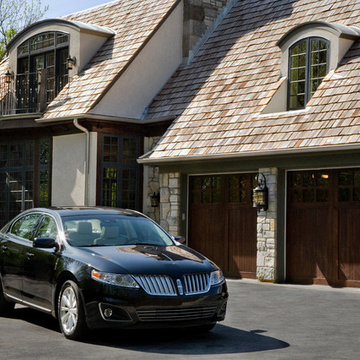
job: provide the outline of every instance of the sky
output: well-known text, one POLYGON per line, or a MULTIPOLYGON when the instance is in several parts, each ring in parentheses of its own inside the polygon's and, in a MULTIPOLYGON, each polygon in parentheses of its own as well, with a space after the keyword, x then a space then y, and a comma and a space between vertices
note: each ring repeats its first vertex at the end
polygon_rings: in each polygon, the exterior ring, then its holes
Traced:
POLYGON ((42 7, 48 4, 49 8, 43 18, 52 18, 67 15, 74 12, 80 11, 86 9, 106 3, 113 1, 111 0, 41 0, 42 7))

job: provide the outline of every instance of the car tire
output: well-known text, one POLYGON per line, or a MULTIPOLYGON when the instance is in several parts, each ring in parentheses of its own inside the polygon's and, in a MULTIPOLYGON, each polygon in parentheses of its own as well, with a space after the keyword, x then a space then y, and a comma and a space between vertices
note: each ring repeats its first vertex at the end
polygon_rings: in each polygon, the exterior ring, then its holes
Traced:
POLYGON ((15 305, 16 304, 5 299, 5 297, 3 293, 3 290, 1 280, 0 283, 0 316, 7 316, 11 314, 14 308, 15 305))
POLYGON ((58 301, 58 318, 61 331, 67 339, 76 340, 81 339, 86 333, 87 329, 83 304, 81 299, 79 290, 78 286, 74 281, 68 280, 62 286, 59 294, 58 301))

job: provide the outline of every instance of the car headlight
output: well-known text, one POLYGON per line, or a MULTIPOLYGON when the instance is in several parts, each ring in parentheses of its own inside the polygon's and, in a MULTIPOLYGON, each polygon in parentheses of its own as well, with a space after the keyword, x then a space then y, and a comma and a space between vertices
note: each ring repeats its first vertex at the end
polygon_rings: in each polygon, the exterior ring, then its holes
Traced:
POLYGON ((221 270, 218 270, 216 271, 211 272, 210 277, 210 284, 211 286, 221 284, 225 279, 221 270))
POLYGON ((138 284, 131 275, 125 274, 121 274, 109 273, 101 272, 94 270, 92 270, 91 275, 92 279, 109 284, 123 287, 134 288, 139 288, 138 284))

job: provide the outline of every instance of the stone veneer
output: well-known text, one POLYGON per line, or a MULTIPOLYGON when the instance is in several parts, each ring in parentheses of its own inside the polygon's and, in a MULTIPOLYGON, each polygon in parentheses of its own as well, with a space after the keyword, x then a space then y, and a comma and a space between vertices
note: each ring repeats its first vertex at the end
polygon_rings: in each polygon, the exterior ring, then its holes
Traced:
POLYGON ((172 172, 170 173, 160 173, 160 225, 172 235, 176 236, 180 235, 180 172, 172 172))
POLYGON ((269 192, 269 205, 267 211, 258 211, 257 222, 257 278, 261 281, 268 281, 275 282, 277 278, 276 269, 276 247, 277 229, 276 225, 277 221, 277 190, 278 168, 263 168, 258 171, 264 174, 269 192))
POLYGON ((215 21, 230 0, 185 0, 184 5, 184 28, 183 49, 184 57, 187 58, 191 52, 201 39, 205 33, 215 21))
MULTIPOLYGON (((160 192, 159 172, 159 168, 155 166, 144 166, 144 189, 143 212, 148 216, 158 223, 160 223, 160 207, 151 207, 151 200, 150 195, 156 194, 160 192)), ((145 137, 144 148, 146 153, 147 152, 154 148, 158 141, 159 141, 160 137, 145 137)))

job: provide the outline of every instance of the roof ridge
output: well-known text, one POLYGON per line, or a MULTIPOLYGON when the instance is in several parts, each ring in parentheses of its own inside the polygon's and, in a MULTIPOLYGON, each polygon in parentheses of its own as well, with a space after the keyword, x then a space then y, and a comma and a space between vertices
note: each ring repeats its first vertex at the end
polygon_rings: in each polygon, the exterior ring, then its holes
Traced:
POLYGON ((120 2, 124 0, 114 0, 105 3, 94 6, 93 7, 81 10, 71 13, 62 16, 59 18, 66 18, 70 16, 74 16, 74 15, 90 13, 96 9, 98 8, 107 6, 113 3, 120 2))

